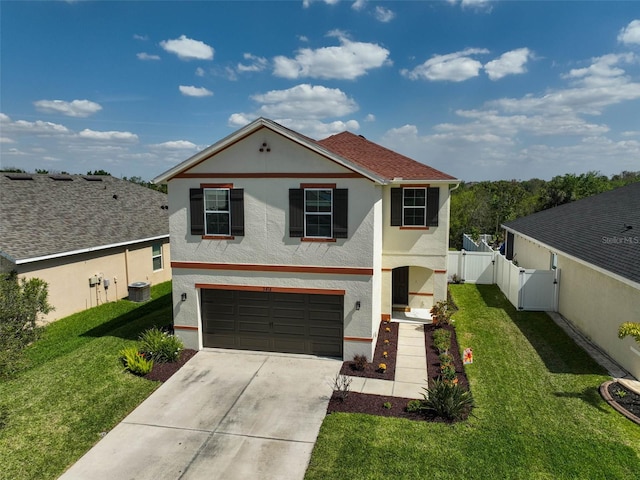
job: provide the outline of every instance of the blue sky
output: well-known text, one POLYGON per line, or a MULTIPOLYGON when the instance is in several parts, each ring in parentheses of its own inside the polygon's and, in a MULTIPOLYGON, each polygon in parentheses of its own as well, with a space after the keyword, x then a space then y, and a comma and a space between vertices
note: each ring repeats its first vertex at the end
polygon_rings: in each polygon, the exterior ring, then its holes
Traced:
POLYGON ((541 178, 596 170, 608 175, 640 168, 640 2, 544 2, 461 0, 390 2, 321 0, 237 2, 107 1, 31 2, 1 0, 0 7, 0 165, 76 173, 103 168, 116 176, 152 178, 262 115, 318 140, 346 129, 466 181, 541 178))

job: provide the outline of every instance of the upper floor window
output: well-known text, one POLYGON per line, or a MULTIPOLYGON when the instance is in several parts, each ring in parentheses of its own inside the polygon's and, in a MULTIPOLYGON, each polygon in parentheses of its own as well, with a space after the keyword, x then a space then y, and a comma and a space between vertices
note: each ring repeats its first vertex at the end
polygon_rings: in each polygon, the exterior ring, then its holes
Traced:
POLYGON ((439 197, 440 187, 417 186, 408 186, 401 188, 391 188, 391 226, 396 226, 412 228, 427 228, 433 226, 438 226, 439 205, 440 201, 439 197))
POLYGON ((319 239, 332 240, 338 238, 348 238, 348 189, 336 189, 334 184, 304 184, 298 189, 290 189, 289 194, 289 231, 291 237, 299 237, 311 239, 319 239))
POLYGON ((332 198, 333 189, 305 189, 305 226, 304 237, 313 237, 332 238, 332 209, 333 205, 332 198))
POLYGON ((426 188, 403 188, 403 226, 426 226, 426 188))
POLYGON ((236 188, 230 185, 203 185, 199 188, 190 189, 190 230, 192 235, 199 235, 213 238, 227 238, 244 235, 244 190, 236 188))
POLYGON ((230 219, 231 215, 230 208, 229 189, 225 188, 214 188, 212 189, 204 189, 205 229, 205 235, 220 236, 230 236, 230 219))

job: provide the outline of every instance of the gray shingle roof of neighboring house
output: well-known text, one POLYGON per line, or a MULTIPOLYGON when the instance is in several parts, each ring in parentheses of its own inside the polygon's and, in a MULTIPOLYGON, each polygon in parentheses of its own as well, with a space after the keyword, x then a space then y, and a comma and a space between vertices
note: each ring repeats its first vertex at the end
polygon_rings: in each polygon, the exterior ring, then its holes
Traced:
POLYGON ((527 236, 550 247, 630 280, 640 283, 640 182, 638 182, 564 205, 539 212, 504 224, 505 228, 527 236))
POLYGON ((68 253, 94 250, 122 244, 130 244, 145 239, 169 237, 168 195, 127 181, 108 176, 57 175, 40 174, 24 175, 0 173, 0 254, 15 263, 23 263, 37 258, 63 256, 68 253))

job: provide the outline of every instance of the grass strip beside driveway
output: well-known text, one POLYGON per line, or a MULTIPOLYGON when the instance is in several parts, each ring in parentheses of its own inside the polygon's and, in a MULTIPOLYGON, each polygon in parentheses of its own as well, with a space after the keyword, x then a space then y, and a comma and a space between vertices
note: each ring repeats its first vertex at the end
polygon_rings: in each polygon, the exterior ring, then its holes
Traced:
POLYGON ((305 478, 309 480, 340 479, 443 479, 458 478, 481 479, 636 479, 640 470, 640 428, 614 411, 599 397, 598 386, 608 378, 606 373, 545 314, 540 312, 517 312, 496 286, 472 285, 451 285, 451 293, 460 309, 454 317, 460 348, 473 347, 474 361, 466 370, 477 405, 469 421, 452 425, 419 422, 354 414, 331 414, 325 419, 305 478))
POLYGON ((151 288, 151 301, 139 304, 125 300, 108 303, 57 321, 47 326, 41 339, 34 343, 26 352, 28 368, 9 381, 0 383, 0 415, 4 412, 0 421, 0 479, 55 479, 100 439, 100 434, 110 430, 152 392, 160 385, 125 373, 117 353, 126 346, 134 344, 140 332, 154 325, 166 325, 171 323, 171 283, 167 282, 151 288))

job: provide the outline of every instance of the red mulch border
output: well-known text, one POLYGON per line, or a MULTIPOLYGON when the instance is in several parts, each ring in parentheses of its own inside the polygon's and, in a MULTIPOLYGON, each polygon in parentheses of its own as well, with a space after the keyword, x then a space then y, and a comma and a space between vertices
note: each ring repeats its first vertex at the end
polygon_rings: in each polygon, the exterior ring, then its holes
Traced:
POLYGON ((382 321, 380 325, 372 362, 367 363, 364 370, 357 370, 353 361, 344 361, 339 374, 359 377, 374 378, 393 381, 395 378, 396 354, 397 350, 399 324, 396 322, 382 321), (387 368, 384 374, 378 370, 378 365, 381 363, 386 364, 387 368), (388 354, 386 358, 382 355, 385 350, 388 354), (386 339, 390 342, 387 344, 383 343, 386 339), (385 331, 387 327, 391 330, 389 332, 385 331))
POLYGON ((180 352, 179 361, 163 363, 154 362, 151 372, 143 377, 148 380, 155 381, 165 382, 198 352, 192 349, 184 349, 180 352))

